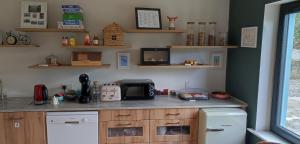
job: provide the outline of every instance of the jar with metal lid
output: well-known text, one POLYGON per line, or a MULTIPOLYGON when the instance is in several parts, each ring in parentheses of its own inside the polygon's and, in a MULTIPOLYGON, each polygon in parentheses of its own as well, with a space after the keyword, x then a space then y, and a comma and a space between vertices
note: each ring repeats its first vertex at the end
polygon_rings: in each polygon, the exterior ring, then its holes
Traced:
POLYGON ((209 22, 209 26, 208 41, 208 45, 211 46, 215 46, 216 44, 216 22, 209 22))
POLYGON ((199 26, 198 29, 199 27, 198 34, 198 45, 201 46, 205 46, 206 43, 205 42, 206 26, 206 22, 199 22, 198 25, 199 26))
POLYGON ((194 46, 194 26, 195 22, 187 22, 187 38, 186 45, 189 46, 194 46))

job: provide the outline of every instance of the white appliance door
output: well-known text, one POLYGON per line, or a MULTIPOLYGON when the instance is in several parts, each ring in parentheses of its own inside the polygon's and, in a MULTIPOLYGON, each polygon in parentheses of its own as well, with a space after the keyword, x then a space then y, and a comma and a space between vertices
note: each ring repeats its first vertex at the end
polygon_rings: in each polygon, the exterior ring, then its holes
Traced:
POLYGON ((60 115, 58 116, 47 116, 47 128, 48 140, 48 144, 98 144, 98 115, 73 115, 60 113, 60 115))
POLYGON ((219 116, 214 115, 216 116, 211 116, 207 117, 206 142, 206 144, 245 144, 246 128, 246 117, 245 115, 219 116))

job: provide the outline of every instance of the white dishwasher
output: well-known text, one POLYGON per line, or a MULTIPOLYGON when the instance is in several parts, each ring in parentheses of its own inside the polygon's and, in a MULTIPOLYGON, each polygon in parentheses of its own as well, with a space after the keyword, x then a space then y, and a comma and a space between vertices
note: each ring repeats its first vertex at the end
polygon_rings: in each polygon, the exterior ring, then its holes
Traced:
POLYGON ((47 122, 47 126, 48 144, 98 144, 98 112, 88 111, 90 112, 48 112, 46 118, 47 122))

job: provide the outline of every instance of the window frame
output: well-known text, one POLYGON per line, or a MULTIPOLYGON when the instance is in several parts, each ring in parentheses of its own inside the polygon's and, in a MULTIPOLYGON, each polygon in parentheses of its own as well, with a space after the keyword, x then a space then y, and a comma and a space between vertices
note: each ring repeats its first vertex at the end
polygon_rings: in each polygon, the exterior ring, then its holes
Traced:
POLYGON ((289 17, 287 17, 287 15, 298 12, 300 12, 300 1, 297 1, 293 2, 281 5, 280 11, 279 26, 278 33, 277 46, 276 53, 275 70, 274 77, 273 94, 272 107, 271 130, 280 136, 286 139, 291 142, 296 143, 300 143, 300 136, 299 136, 292 132, 287 129, 280 126, 281 114, 282 106, 287 102, 284 102, 283 97, 284 96, 282 93, 284 90, 284 86, 283 84, 285 81, 286 56, 288 52, 288 49, 286 48, 288 44, 287 37, 288 37, 288 33, 289 17))

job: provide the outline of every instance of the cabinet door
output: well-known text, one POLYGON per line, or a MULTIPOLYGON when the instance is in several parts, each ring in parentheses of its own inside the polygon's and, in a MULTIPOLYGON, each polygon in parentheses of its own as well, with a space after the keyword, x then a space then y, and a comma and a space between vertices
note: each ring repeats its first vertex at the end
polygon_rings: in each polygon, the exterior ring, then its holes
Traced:
POLYGON ((4 117, 4 113, 0 113, 0 144, 5 144, 6 143, 5 132, 5 124, 4 117))
POLYGON ((128 125, 129 122, 112 121, 109 122, 108 121, 105 129, 106 133, 106 143, 109 144, 123 144, 125 142, 124 131, 124 125, 128 125))
POLYGON ((46 144, 46 130, 45 113, 43 112, 25 112, 24 115, 26 135, 26 144, 46 144))
POLYGON ((150 141, 153 142, 176 142, 181 141, 181 132, 182 134, 181 121, 179 120, 150 120, 150 141))
POLYGON ((20 113, 5 113, 5 117, 4 115, 5 121, 5 128, 6 140, 6 144, 24 144, 25 142, 25 132, 24 119, 24 115, 21 111, 20 113))
POLYGON ((197 139, 197 130, 198 128, 196 119, 185 119, 184 121, 183 119, 181 123, 182 127, 182 141, 196 141, 197 139))
POLYGON ((131 121, 130 125, 124 127, 124 131, 125 141, 126 144, 139 143, 149 143, 149 120, 145 120, 141 121, 131 121))

